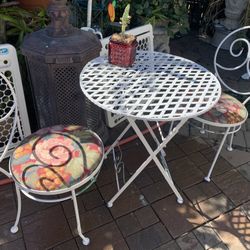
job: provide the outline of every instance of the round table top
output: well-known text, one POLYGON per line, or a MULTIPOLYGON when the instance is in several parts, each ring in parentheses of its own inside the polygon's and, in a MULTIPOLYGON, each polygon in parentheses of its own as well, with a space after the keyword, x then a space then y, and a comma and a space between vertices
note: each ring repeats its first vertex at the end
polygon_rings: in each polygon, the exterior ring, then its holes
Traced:
POLYGON ((108 63, 107 57, 99 57, 86 64, 81 73, 80 78, 80 85, 83 92, 88 99, 96 105, 103 109, 119 115, 130 117, 137 119, 156 121, 171 121, 194 117, 204 113, 213 107, 218 100, 221 94, 221 87, 219 82, 215 76, 204 67, 187 59, 173 55, 159 52, 141 51, 137 53, 135 64, 131 67, 125 68, 114 65, 108 63))

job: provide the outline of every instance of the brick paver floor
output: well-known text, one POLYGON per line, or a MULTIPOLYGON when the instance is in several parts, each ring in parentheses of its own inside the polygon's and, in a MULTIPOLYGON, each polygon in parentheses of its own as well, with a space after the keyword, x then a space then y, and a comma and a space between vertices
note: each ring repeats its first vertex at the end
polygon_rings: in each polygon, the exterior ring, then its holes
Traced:
MULTIPOLYGON (((146 169, 115 203, 111 209, 107 208, 106 203, 115 191, 115 182, 111 157, 105 160, 97 182, 91 189, 78 197, 81 219, 84 233, 91 238, 91 244, 86 247, 81 245, 81 241, 76 233, 76 224, 71 201, 49 205, 35 202, 23 197, 23 209, 19 232, 13 235, 8 231, 15 218, 16 206, 16 201, 14 189, 12 184, 0 187, 0 249, 95 249, 132 249, 136 250, 161 249, 250 249, 250 183, 247 176, 240 166, 234 166, 221 156, 218 168, 226 166, 223 171, 215 172, 210 184, 203 181, 204 171, 208 168, 204 166, 210 163, 212 147, 203 139, 196 137, 187 137, 178 135, 166 148, 166 154, 173 146, 179 152, 178 157, 169 161, 169 167, 175 181, 184 198, 184 204, 180 205, 176 202, 176 198, 162 177, 158 170, 152 163, 146 169)), ((125 147, 123 160, 130 170, 126 172, 127 177, 135 169, 138 163, 147 155, 140 142, 136 140, 125 147)))

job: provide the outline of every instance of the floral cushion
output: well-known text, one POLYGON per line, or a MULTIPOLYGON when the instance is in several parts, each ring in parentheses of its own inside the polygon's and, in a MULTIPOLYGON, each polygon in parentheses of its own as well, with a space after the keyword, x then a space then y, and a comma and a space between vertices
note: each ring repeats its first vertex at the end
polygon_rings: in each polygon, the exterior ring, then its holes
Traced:
POLYGON ((91 131, 87 130, 80 126, 61 126, 61 125, 43 129, 42 129, 24 139, 20 146, 15 149, 10 161, 10 170, 13 176, 21 185, 34 190, 47 191, 62 189, 69 187, 79 182, 91 174, 99 165, 103 158, 103 145, 99 138, 91 131))
POLYGON ((210 110, 204 114, 198 117, 200 117, 200 118, 213 123, 228 124, 235 124, 243 122, 247 117, 248 113, 244 105, 236 99, 233 97, 227 94, 223 93, 220 98, 216 105, 210 110))

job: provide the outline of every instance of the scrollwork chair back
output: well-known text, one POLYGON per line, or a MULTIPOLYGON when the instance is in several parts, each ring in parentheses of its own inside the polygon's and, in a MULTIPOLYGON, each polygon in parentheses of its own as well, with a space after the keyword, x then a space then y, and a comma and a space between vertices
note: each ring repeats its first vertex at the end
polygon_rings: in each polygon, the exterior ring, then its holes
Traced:
MULTIPOLYGON (((214 60, 214 64, 215 74, 221 83, 230 91, 236 94, 245 96, 249 96, 250 94, 250 43, 249 39, 250 35, 250 26, 245 26, 234 31, 229 34, 222 40, 217 49, 215 53, 214 60), (227 53, 231 55, 230 59, 225 60, 223 55, 227 53), (229 50, 227 51, 221 48, 227 43, 229 46, 229 50), (234 74, 234 77, 229 77, 234 74)), ((248 100, 248 98, 242 103, 245 104, 248 100)))
POLYGON ((211 175, 221 151, 224 144, 228 136, 230 136, 229 142, 227 148, 228 152, 233 150, 232 145, 235 133, 241 129, 242 124, 244 124, 248 117, 248 111, 245 105, 250 99, 250 47, 249 36, 250 26, 246 26, 230 32, 220 43, 216 50, 214 58, 214 68, 216 77, 218 78, 222 85, 223 91, 217 104, 207 112, 193 119, 201 123, 201 128, 200 132, 203 133, 207 132, 215 134, 222 134, 223 136, 210 168, 207 175, 204 179, 209 182, 211 179, 211 175))

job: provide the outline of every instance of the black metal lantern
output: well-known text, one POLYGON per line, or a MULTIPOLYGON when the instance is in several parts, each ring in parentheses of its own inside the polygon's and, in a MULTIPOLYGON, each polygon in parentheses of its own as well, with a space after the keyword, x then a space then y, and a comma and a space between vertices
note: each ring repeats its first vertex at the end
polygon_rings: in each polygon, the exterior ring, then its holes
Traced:
POLYGON ((105 142, 107 138, 107 130, 102 118, 102 111, 97 107, 86 99, 80 88, 79 81, 79 75, 84 65, 89 61, 98 56, 101 49, 101 44, 97 37, 91 32, 83 31, 72 26, 69 22, 70 11, 66 4, 67 0, 52 0, 47 11, 52 22, 44 29, 32 33, 26 36, 21 49, 26 58, 29 71, 39 127, 51 126, 57 124, 77 124, 86 126, 99 134, 105 142))

